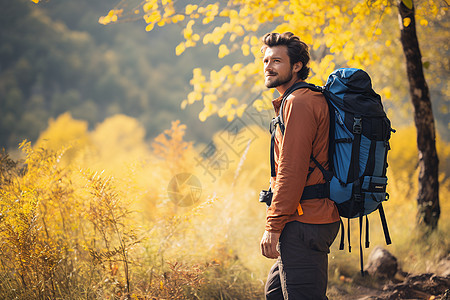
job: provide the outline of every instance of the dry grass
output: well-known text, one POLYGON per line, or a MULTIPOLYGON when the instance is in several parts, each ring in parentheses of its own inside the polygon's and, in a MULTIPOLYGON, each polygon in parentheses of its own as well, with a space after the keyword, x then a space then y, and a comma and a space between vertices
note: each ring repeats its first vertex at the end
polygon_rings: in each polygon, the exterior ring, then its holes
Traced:
MULTIPOLYGON (((0 299, 261 299, 266 275, 273 262, 260 256, 259 241, 264 229, 265 207, 256 201, 259 190, 266 187, 269 170, 267 154, 261 154, 268 146, 266 133, 257 128, 251 128, 260 138, 245 144, 241 153, 233 156, 229 153, 228 165, 215 180, 196 163, 200 151, 182 140, 185 127, 174 122, 173 127, 155 140, 153 151, 149 151, 146 143, 136 138, 136 155, 127 155, 129 148, 123 150, 120 143, 113 145, 77 144, 76 151, 71 151, 69 160, 60 146, 50 147, 44 143, 32 147, 30 143, 20 145, 24 155, 21 160, 11 160, 5 152, 0 157, 0 299), (202 184, 202 196, 196 204, 188 207, 176 206, 167 195, 167 187, 174 174, 184 172, 196 173, 202 184)), ((414 167, 411 172, 393 162, 396 171, 405 169, 405 173, 389 173, 391 198, 385 207, 393 242, 387 249, 397 256, 403 269, 415 273, 432 271, 438 259, 450 252, 449 236, 450 223, 446 217, 450 212, 450 205, 442 200, 442 215, 438 231, 424 237, 415 227, 415 187, 414 167)), ((359 278, 358 227, 354 222, 352 236, 353 253, 338 250, 334 244, 330 256, 330 296, 342 289, 352 292, 360 283, 370 289, 371 283, 359 278)), ((379 218, 375 215, 370 217, 371 247, 384 244, 379 218)), ((441 182, 441 200, 449 197, 449 179, 443 175, 441 182)), ((218 150, 227 148, 217 135, 214 141, 218 150)), ((46 133, 52 137, 51 127, 46 133)), ((370 250, 365 250, 365 257, 369 255, 370 250)))

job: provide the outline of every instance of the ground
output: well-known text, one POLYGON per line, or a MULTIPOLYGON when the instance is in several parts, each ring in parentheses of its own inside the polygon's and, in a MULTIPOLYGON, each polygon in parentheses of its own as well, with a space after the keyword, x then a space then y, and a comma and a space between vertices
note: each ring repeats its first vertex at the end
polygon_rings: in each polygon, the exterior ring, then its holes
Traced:
POLYGON ((362 279, 356 282, 349 278, 341 278, 341 283, 330 283, 327 294, 330 300, 355 300, 372 299, 377 300, 386 299, 390 300, 411 299, 446 300, 450 300, 450 276, 440 276, 430 273, 415 275, 405 274, 406 276, 402 278, 399 276, 392 280, 382 280, 371 278, 362 279))

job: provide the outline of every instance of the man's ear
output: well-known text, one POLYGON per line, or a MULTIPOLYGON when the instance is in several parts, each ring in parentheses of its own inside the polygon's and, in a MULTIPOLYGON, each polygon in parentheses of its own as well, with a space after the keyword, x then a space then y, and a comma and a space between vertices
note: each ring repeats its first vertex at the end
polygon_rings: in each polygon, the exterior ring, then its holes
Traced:
POLYGON ((296 74, 298 72, 302 69, 303 65, 302 62, 298 61, 300 62, 295 63, 293 66, 293 70, 296 74))

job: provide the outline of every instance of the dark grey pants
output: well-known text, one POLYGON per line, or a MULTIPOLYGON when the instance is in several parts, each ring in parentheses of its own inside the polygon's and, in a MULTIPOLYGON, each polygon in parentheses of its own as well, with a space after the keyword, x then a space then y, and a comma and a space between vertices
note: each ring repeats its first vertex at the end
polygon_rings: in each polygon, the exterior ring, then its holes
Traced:
POLYGON ((280 237, 279 244, 279 248, 280 256, 270 271, 265 288, 266 300, 295 300, 312 299, 314 300, 327 299, 326 292, 328 277, 328 258, 329 248, 333 242, 339 230, 340 222, 328 224, 308 224, 295 221, 286 224, 280 237))

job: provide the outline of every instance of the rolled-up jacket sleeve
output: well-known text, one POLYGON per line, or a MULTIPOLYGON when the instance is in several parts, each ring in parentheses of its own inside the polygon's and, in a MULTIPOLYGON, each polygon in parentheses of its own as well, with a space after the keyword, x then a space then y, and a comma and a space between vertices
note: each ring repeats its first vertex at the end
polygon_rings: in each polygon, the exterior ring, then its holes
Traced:
POLYGON ((276 175, 272 180, 273 197, 271 206, 267 210, 266 230, 276 232, 281 232, 289 216, 295 213, 302 214, 300 203, 300 199, 306 183, 309 168, 313 142, 317 131, 317 120, 316 120, 313 107, 309 101, 301 101, 300 97, 295 97, 293 93, 285 101, 283 112, 285 127, 284 136, 278 131, 277 136, 276 175))

